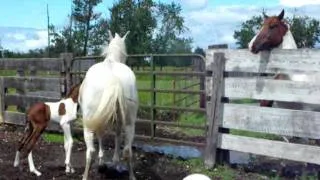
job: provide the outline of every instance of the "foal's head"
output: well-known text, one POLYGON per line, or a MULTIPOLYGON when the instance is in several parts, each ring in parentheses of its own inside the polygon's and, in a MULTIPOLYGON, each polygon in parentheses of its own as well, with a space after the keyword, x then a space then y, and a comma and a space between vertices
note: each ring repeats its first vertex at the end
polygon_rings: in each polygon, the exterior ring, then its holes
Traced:
POLYGON ((108 59, 109 57, 109 60, 125 63, 127 55, 126 46, 125 42, 126 38, 130 31, 127 31, 125 35, 122 37, 119 36, 116 32, 114 38, 112 34, 109 30, 109 44, 104 49, 102 55, 107 56, 108 59))
POLYGON ((282 42, 283 38, 286 34, 288 30, 288 26, 286 24, 283 20, 284 14, 284 10, 282 10, 280 14, 277 16, 272 16, 270 17, 263 13, 264 17, 264 20, 263 25, 259 33, 253 38, 249 44, 249 48, 252 53, 256 54, 264 50, 270 50, 274 48, 279 46, 282 42))
POLYGON ((67 93, 67 98, 72 98, 73 102, 78 103, 79 90, 82 83, 81 82, 77 84, 73 86, 72 86, 68 94, 67 93))

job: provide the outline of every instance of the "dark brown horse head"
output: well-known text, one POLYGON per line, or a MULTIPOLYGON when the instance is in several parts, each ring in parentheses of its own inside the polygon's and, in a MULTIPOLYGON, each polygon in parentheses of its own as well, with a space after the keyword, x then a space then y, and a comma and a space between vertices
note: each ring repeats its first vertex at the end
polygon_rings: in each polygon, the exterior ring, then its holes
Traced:
POLYGON ((286 24, 283 20, 284 14, 284 10, 282 10, 280 14, 277 16, 268 16, 264 13, 263 12, 264 17, 264 21, 262 27, 260 31, 257 35, 255 39, 251 40, 254 42, 250 42, 249 47, 252 53, 256 54, 264 50, 270 50, 278 46, 282 43, 284 37, 288 30, 288 26, 286 24))

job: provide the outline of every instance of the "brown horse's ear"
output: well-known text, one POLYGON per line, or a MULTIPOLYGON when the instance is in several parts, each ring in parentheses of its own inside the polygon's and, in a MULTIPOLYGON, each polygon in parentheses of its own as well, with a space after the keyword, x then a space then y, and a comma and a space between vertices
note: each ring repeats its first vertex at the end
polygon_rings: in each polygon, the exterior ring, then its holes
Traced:
POLYGON ((269 18, 269 16, 265 14, 264 10, 263 13, 262 13, 265 19, 269 18))
POLYGON ((278 19, 281 20, 283 19, 284 15, 284 8, 278 16, 278 19))

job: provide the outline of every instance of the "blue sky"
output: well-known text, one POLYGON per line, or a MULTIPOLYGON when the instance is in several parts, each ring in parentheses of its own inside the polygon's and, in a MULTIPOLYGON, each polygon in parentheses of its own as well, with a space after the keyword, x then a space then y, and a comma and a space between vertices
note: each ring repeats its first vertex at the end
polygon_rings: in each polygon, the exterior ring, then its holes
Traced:
MULTIPOLYGON (((176 0, 175 2, 180 3, 183 10, 182 14, 185 19, 185 24, 190 30, 184 34, 194 39, 194 46, 199 46, 205 49, 209 44, 226 43, 234 48, 235 41, 232 37, 234 30, 238 29, 240 24, 252 16, 261 13, 262 8, 265 8, 269 14, 277 14, 284 8, 287 16, 291 16, 295 7, 299 15, 308 15, 320 19, 320 0, 176 0)), ((46 26, 47 28, 46 9, 46 5, 49 4, 50 22, 58 27, 62 27, 68 24, 68 20, 67 16, 70 12, 71 4, 72 0, 3 0, 0 9, 0 35, 1 45, 5 48, 18 51, 25 51, 33 48, 44 47, 47 43, 46 26)), ((110 16, 108 10, 116 0, 104 0, 95 10, 102 13, 104 17, 110 16)), ((173 0, 159 0, 163 2, 170 2, 173 0)))

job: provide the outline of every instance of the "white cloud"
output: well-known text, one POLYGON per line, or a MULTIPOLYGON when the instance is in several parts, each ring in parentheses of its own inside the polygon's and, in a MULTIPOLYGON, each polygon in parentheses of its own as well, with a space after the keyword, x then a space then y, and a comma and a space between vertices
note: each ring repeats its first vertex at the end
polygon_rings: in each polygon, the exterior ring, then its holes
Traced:
POLYGON ((191 9, 200 9, 206 7, 208 3, 208 0, 179 0, 180 4, 184 7, 182 8, 191 9))
POLYGON ((293 7, 300 7, 306 5, 315 5, 320 4, 320 0, 280 0, 280 4, 284 6, 293 7))
POLYGON ((26 36, 24 34, 20 33, 10 33, 5 35, 9 38, 12 38, 19 41, 20 40, 25 40, 26 38, 26 36))
POLYGON ((42 30, 30 28, 0 27, 0 37, 3 48, 15 51, 25 52, 31 49, 42 48, 46 47, 47 43, 47 32, 46 30, 42 30))
POLYGON ((235 40, 233 37, 234 30, 244 21, 248 19, 253 15, 260 13, 261 9, 257 7, 253 6, 220 6, 216 7, 205 7, 207 8, 191 11, 187 11, 183 13, 186 23, 185 25, 189 28, 190 32, 186 33, 187 36, 193 37, 194 41, 194 46, 199 46, 207 49, 208 45, 217 44, 227 44, 231 47, 235 47, 235 40))
POLYGON ((36 39, 28 39, 24 41, 24 43, 26 46, 26 48, 32 49, 45 47, 47 44, 48 40, 47 31, 43 30, 41 31, 39 31, 35 32, 35 33, 37 37, 36 39))
MULTIPOLYGON (((185 21, 185 25, 188 27, 190 31, 185 33, 185 36, 192 37, 194 41, 194 46, 199 46, 206 49, 209 45, 216 44, 227 44, 231 47, 236 47, 235 43, 236 41, 233 37, 234 31, 240 29, 241 23, 249 19, 254 15, 258 15, 262 13, 262 7, 256 6, 246 6, 238 5, 236 6, 226 6, 208 7, 201 9, 189 11, 184 11, 183 14, 185 21)), ((318 19, 320 18, 320 12, 319 14, 320 5, 306 5, 296 9, 292 7, 274 6, 266 9, 268 15, 278 15, 282 9, 285 9, 285 17, 292 17, 293 14, 303 16, 309 16, 318 19)))

